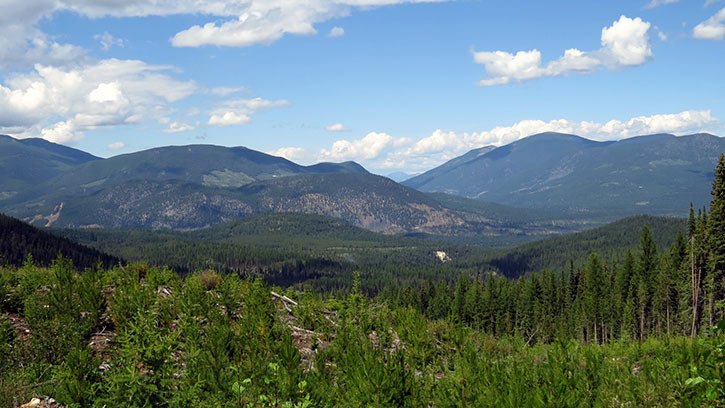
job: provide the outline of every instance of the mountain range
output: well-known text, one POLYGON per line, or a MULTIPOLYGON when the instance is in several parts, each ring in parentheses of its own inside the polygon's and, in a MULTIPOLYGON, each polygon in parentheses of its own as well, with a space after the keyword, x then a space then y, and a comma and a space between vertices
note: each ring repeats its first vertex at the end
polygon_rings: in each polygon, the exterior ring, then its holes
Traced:
POLYGON ((663 134, 635 137, 617 141, 597 142, 573 135, 556 133, 544 133, 525 138, 498 148, 486 147, 474 150, 427 172, 402 182, 407 186, 426 192, 440 192, 521 207, 555 209, 592 216, 621 216, 637 214, 684 215, 692 201, 697 207, 708 203, 714 168, 718 158, 725 150, 725 139, 708 134, 697 134, 682 136, 663 134))
POLYGON ((443 235, 554 233, 550 227, 537 227, 529 218, 499 220, 495 215, 502 207, 472 200, 465 209, 450 209, 437 197, 398 184, 387 178, 371 174, 354 162, 317 164, 312 166, 302 166, 287 160, 242 147, 230 148, 206 145, 164 147, 102 159, 66 147, 32 139, 20 140, 0 137, 0 166, 14 171, 0 186, 0 210, 34 224, 48 227, 105 228, 198 229, 257 213, 274 212, 297 212, 330 216, 373 231, 389 233, 421 233, 443 235))
POLYGON ((388 178, 372 174, 355 162, 327 163, 306 166, 243 147, 200 145, 162 147, 103 159, 72 148, 37 139, 20 140, 0 135, 0 211, 38 225, 49 227, 98 228, 198 229, 258 213, 293 212, 330 216, 375 232, 489 237, 502 236, 534 236, 554 234, 632 214, 682 215, 693 201, 698 206, 708 201, 714 163, 725 148, 725 139, 705 134, 677 137, 670 135, 643 136, 615 142, 596 142, 572 135, 548 133, 535 135, 501 147, 488 146, 474 150, 400 184, 388 178))

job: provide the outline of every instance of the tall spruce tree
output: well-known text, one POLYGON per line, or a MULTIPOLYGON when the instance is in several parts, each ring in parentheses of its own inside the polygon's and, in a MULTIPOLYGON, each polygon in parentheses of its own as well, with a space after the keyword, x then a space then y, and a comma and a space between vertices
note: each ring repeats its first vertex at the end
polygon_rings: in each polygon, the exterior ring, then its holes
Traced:
POLYGON ((657 245, 653 237, 649 227, 645 225, 642 230, 640 241, 640 255, 637 267, 638 279, 636 290, 638 303, 639 333, 640 339, 644 339, 651 324, 653 285, 652 283, 656 277, 658 264, 657 245))
POLYGON ((710 284, 711 319, 710 324, 721 319, 725 316, 723 300, 725 300, 725 154, 721 154, 715 171, 715 178, 713 182, 712 193, 712 199, 710 207, 710 215, 708 220, 709 266, 708 280, 710 284))

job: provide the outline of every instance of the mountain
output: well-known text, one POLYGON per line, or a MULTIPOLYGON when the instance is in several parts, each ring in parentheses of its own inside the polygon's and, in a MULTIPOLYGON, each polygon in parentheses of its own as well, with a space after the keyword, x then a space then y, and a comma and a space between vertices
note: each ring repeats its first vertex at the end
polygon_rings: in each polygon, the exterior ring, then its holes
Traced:
MULTIPOLYGON (((102 228, 199 229, 254 214, 273 212, 291 212, 331 216, 372 231, 388 233, 416 233, 442 235, 548 234, 554 232, 550 227, 540 228, 526 219, 526 226, 519 222, 516 216, 503 222, 492 215, 488 204, 473 200, 453 210, 448 208, 445 197, 428 195, 396 183, 389 179, 371 174, 355 162, 330 163, 302 166, 287 160, 242 147, 231 148, 205 145, 163 147, 109 158, 84 162, 64 169, 48 180, 30 184, 13 195, 0 201, 0 209, 34 224, 49 227, 102 228)), ((43 162, 44 158, 39 157, 33 161, 43 162)))
POLYGON ((487 151, 473 151, 402 183, 425 192, 441 192, 510 205, 535 208, 556 209, 593 216, 616 216, 637 214, 684 215, 690 204, 704 205, 708 202, 714 167, 718 157, 725 149, 725 139, 707 134, 698 134, 678 137, 667 134, 634 137, 615 142, 596 142, 573 135, 554 133, 544 133, 525 138, 507 145, 487 151))
POLYGON ((120 259, 79 244, 69 239, 56 236, 27 224, 19 220, 0 214, 0 265, 8 264, 20 267, 30 253, 35 264, 47 266, 60 255, 72 261, 76 267, 82 269, 95 267, 98 263, 107 268, 119 264, 120 259))
POLYGON ((439 166, 426 172, 402 181, 405 184, 415 188, 426 183, 430 180, 442 177, 446 177, 449 173, 451 178, 456 176, 456 169, 486 154, 495 149, 495 146, 486 146, 484 147, 471 150, 463 155, 450 160, 439 166))
POLYGON ((15 214, 45 226, 83 228, 110 228, 197 229, 259 213, 276 212, 290 212, 322 215, 341 219, 353 225, 373 231, 388 233, 407 233, 412 232, 443 235, 490 235, 534 233, 547 234, 557 232, 548 227, 538 229, 533 223, 524 229, 514 220, 499 221, 490 215, 486 203, 473 202, 465 209, 450 210, 436 197, 400 185, 386 178, 366 173, 320 173, 289 176, 253 182, 238 188, 220 188, 175 180, 155 181, 142 180, 85 189, 82 194, 57 192, 14 207, 15 214))
POLYGON ((30 186, 45 182, 51 178, 62 172, 82 164, 99 160, 99 158, 79 150, 49 142, 42 139, 16 139, 9 136, 0 135, 0 182, 0 201, 11 197, 30 186))
POLYGON ((355 163, 322 163, 311 166, 302 166, 280 157, 270 155, 243 147, 230 148, 210 145, 189 145, 164 147, 116 156, 103 160, 86 163, 61 173, 50 182, 40 187, 56 191, 61 190, 67 193, 83 193, 101 186, 117 186, 132 181, 160 182, 172 180, 193 183, 208 187, 235 188, 258 181, 293 175, 315 173, 338 173, 343 172, 368 173, 363 167, 355 163))

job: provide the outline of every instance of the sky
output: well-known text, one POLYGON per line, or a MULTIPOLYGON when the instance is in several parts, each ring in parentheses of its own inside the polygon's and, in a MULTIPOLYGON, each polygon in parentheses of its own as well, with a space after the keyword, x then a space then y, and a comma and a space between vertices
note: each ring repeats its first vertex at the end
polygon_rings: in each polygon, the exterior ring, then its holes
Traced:
POLYGON ((704 131, 725 137, 725 0, 530 1, 307 0, 0 0, 0 133, 20 138, 39 137, 106 157, 167 145, 205 144, 244 146, 302 163, 355 160, 377 174, 425 171, 474 148, 508 143, 545 130, 572 133, 595 140, 613 140, 653 133, 689 134, 704 131))

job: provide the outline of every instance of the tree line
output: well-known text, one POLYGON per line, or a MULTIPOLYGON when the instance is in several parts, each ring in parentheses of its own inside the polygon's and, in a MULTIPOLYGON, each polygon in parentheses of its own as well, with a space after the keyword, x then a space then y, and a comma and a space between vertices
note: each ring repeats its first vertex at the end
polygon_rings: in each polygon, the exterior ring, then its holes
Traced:
POLYGON ((690 210, 686 233, 680 232, 672 246, 660 251, 647 225, 642 229, 638 249, 625 252, 622 261, 604 262, 597 253, 592 253, 584 267, 576 267, 570 262, 570 268, 558 271, 546 270, 515 280, 507 279, 492 272, 463 276, 453 286, 445 281, 425 282, 421 286, 388 291, 383 295, 396 304, 414 307, 432 319, 449 318, 458 323, 474 327, 497 336, 520 336, 531 342, 551 342, 558 338, 567 339, 575 338, 584 342, 601 343, 621 339, 643 340, 649 336, 696 335, 725 317, 725 156, 721 156, 715 172, 710 209, 690 210))

